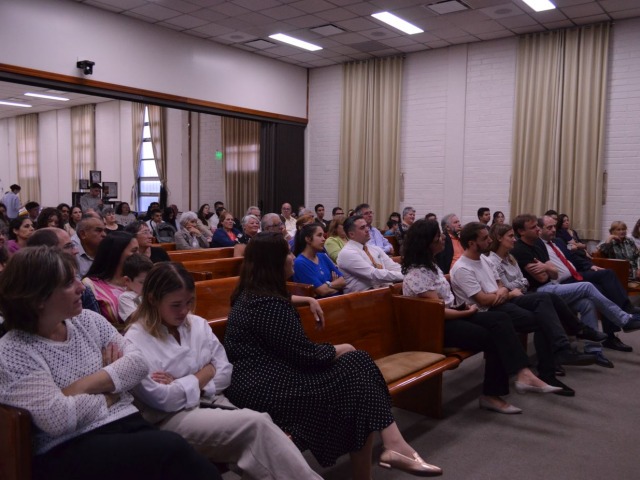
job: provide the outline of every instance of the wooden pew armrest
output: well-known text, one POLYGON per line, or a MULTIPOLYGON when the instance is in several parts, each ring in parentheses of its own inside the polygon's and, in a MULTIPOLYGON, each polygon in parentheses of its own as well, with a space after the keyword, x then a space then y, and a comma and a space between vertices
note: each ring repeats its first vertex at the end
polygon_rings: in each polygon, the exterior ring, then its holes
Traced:
POLYGON ((444 333, 444 302, 437 300, 394 295, 392 298, 397 327, 402 349, 406 351, 426 351, 436 353, 443 353, 444 333))
POLYGON ((0 478, 7 480, 29 480, 31 477, 31 463, 32 457, 31 418, 29 412, 25 410, 5 405, 0 405, 0 478))

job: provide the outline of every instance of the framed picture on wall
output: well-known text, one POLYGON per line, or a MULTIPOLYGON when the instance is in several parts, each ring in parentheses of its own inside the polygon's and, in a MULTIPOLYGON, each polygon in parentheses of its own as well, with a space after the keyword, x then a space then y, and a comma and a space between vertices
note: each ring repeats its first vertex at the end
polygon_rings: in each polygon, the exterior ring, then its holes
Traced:
POLYGON ((85 190, 89 189, 89 180, 87 179, 80 179, 79 182, 79 189, 81 190, 85 190))
POLYGON ((103 198, 117 198, 118 196, 118 183, 116 182, 105 182, 102 184, 103 192, 103 198))
POLYGON ((101 171, 90 171, 90 183, 101 183, 101 171))
POLYGON ((74 206, 80 205, 80 199, 84 193, 82 192, 72 192, 72 198, 71 205, 74 206))

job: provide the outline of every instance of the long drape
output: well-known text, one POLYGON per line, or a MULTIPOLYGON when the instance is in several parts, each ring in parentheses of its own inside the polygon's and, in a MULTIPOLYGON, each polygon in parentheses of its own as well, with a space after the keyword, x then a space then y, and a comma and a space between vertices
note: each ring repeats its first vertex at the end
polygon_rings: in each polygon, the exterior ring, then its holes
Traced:
POLYGON ((224 158, 227 207, 237 218, 241 218, 248 207, 257 204, 258 198, 258 180, 260 145, 260 123, 252 121, 227 117, 222 117, 222 145, 224 158))
POLYGON ((41 196, 39 170, 38 131, 38 114, 31 114, 16 117, 16 138, 18 170, 18 182, 21 187, 21 197, 23 205, 29 201, 33 201, 40 202, 41 196))
POLYGON ((89 179, 90 171, 95 169, 95 104, 90 104, 70 108, 71 128, 72 158, 72 186, 74 190, 79 188, 79 180, 84 179, 89 179))
POLYGON ((145 105, 143 104, 132 102, 131 106, 132 108, 132 162, 134 177, 135 180, 132 187, 131 194, 131 207, 137 209, 138 191, 137 185, 139 176, 141 151, 143 140, 142 135, 144 127, 144 119, 145 105))
POLYGON ((340 152, 340 174, 339 205, 346 209, 363 202, 369 203, 375 211, 379 212, 378 218, 385 218, 389 213, 398 209, 399 195, 399 164, 400 110, 403 64, 403 57, 392 57, 345 64, 343 68, 343 89, 340 152))
POLYGON ((580 232, 583 238, 599 238, 602 206, 604 117, 605 110, 608 51, 610 24, 600 24, 575 29, 528 35, 521 38, 518 53, 513 167, 511 187, 511 216, 526 212, 541 214, 550 208, 570 215, 572 226, 580 232))
POLYGON ((166 174, 167 170, 166 145, 166 110, 162 107, 149 104, 148 109, 150 133, 155 162, 158 175, 161 185, 161 196, 165 197, 163 200, 161 197, 161 205, 165 204, 167 193, 168 195, 167 184, 167 178, 166 174))

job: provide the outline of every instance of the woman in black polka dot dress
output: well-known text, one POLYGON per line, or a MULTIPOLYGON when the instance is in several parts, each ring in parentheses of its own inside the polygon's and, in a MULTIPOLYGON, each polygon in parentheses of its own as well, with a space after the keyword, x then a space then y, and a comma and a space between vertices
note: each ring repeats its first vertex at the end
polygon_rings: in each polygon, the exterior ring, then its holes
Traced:
MULTIPOLYGON (((232 298, 233 307, 230 313, 224 343, 230 360, 234 366, 231 385, 226 392, 229 399, 238 406, 269 413, 277 425, 290 434, 299 448, 310 450, 322 466, 332 466, 340 455, 350 453, 354 478, 370 480, 373 433, 379 430, 385 449, 380 459, 380 466, 400 469, 419 476, 441 475, 441 469, 425 462, 402 437, 391 413, 391 401, 384 379, 373 361, 366 352, 356 350, 350 345, 317 344, 310 341, 304 332, 287 290, 285 280, 293 274, 293 258, 282 235, 274 233, 259 233, 247 247, 239 284, 232 298)), ((303 298, 321 318, 322 313, 315 299, 303 298)))

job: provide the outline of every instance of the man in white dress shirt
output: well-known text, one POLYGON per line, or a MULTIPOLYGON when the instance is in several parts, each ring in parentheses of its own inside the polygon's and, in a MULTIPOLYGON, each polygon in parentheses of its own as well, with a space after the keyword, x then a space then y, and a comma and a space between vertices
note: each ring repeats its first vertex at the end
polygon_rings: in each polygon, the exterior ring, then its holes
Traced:
POLYGON ((296 218, 292 216, 292 209, 291 204, 284 202, 281 207, 281 213, 285 220, 285 227, 289 236, 292 238, 296 235, 296 218))
POLYGON ((383 286, 402 281, 404 277, 401 271, 401 266, 392 260, 379 247, 367 245, 370 239, 370 229, 365 219, 359 215, 355 215, 346 219, 343 226, 345 232, 349 240, 339 254, 337 260, 338 266, 343 273, 346 281, 345 293, 362 291, 383 286))
POLYGON ((370 230, 370 239, 367 244, 369 246, 375 246, 381 248, 387 255, 393 255, 393 247, 378 229, 373 226, 374 213, 369 204, 363 203, 355 207, 355 214, 360 215, 365 219, 370 230))

